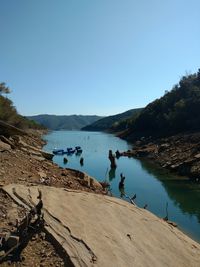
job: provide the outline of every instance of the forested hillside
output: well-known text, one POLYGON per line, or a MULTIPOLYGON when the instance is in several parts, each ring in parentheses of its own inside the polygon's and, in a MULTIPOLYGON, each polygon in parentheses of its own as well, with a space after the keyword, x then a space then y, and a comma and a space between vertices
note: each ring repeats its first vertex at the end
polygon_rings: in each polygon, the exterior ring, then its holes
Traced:
POLYGON ((31 128, 35 128, 40 129, 45 127, 42 127, 38 124, 33 121, 31 121, 24 117, 18 114, 18 113, 12 102, 7 96, 10 92, 9 86, 8 88, 5 83, 0 83, 0 120, 4 122, 8 123, 16 127, 23 129, 31 128))
POLYGON ((45 115, 30 116, 26 117, 42 125, 43 125, 49 129, 54 130, 79 130, 83 127, 96 121, 102 117, 94 115, 65 115, 61 116, 57 115, 45 115))
POLYGON ((135 114, 141 111, 141 109, 132 109, 125 112, 115 115, 106 117, 99 120, 83 128, 82 129, 82 130, 89 131, 116 131, 121 130, 126 128, 127 121, 126 120, 130 118, 135 114))
POLYGON ((183 132, 200 131, 200 69, 197 73, 190 75, 184 76, 177 85, 176 84, 170 92, 166 92, 164 96, 154 101, 146 106, 141 112, 132 122, 129 127, 124 134, 123 137, 127 139, 133 139, 144 136, 145 137, 149 136, 156 137, 167 136, 183 132))

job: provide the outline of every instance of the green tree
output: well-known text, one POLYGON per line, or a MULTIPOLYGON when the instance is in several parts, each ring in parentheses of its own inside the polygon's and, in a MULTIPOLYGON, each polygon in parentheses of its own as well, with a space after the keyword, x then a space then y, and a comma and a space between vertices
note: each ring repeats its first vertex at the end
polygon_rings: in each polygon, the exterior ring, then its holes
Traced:
POLYGON ((8 88, 4 82, 1 83, 0 84, 0 94, 3 94, 1 93, 5 94, 9 94, 10 92, 9 86, 8 88))
POLYGON ((171 91, 165 93, 163 97, 154 101, 146 106, 130 125, 131 136, 137 138, 143 136, 151 136, 158 137, 170 135, 182 132, 195 131, 200 131, 200 70, 196 73, 187 75, 182 77, 178 84, 173 87, 171 91))
POLYGON ((24 117, 19 114, 14 106, 12 101, 7 97, 3 96, 3 94, 8 94, 11 92, 9 87, 3 82, 1 83, 0 84, 0 120, 1 120, 19 128, 25 129, 30 128, 36 128, 38 129, 45 128, 40 125, 33 122, 24 117))

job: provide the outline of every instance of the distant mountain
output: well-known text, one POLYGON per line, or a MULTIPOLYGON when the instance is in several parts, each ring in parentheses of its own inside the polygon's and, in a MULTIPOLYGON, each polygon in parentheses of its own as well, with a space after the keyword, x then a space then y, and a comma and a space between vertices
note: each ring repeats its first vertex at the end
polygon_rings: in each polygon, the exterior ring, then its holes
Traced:
POLYGON ((51 115, 43 114, 45 115, 27 116, 27 118, 40 124, 46 127, 51 130, 79 130, 83 127, 92 123, 102 118, 102 117, 94 115, 61 115, 63 116, 57 115, 51 115))
POLYGON ((82 130, 87 131, 110 131, 115 131, 114 128, 117 129, 117 125, 121 124, 121 123, 130 118, 135 114, 141 111, 141 109, 137 108, 139 109, 132 109, 122 113, 106 117, 103 118, 89 125, 82 128, 82 130))

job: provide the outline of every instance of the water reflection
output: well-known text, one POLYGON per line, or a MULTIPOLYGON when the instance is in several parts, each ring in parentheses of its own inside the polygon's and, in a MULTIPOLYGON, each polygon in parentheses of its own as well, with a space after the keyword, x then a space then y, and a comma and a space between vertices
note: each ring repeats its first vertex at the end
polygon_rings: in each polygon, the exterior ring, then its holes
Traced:
POLYGON ((120 192, 120 196, 122 199, 125 195, 125 177, 121 172, 120 177, 120 181, 118 187, 120 192))
POLYGON ((125 192, 125 186, 124 185, 120 187, 119 186, 120 197, 122 198, 126 195, 125 192))
MULTIPOLYGON (((166 203, 169 202, 169 219, 175 222, 194 238, 200 240, 200 185, 192 183, 188 180, 172 175, 148 162, 126 157, 117 158, 116 148, 120 151, 127 151, 131 146, 123 140, 108 134, 96 132, 62 131, 52 132, 45 137, 47 144, 44 150, 51 152, 56 146, 62 148, 69 145, 74 147, 78 145, 84 149, 81 155, 69 155, 68 158, 67 168, 77 169, 85 172, 94 177, 100 181, 104 180, 110 183, 109 193, 119 197, 125 193, 124 200, 133 201, 134 195, 137 206, 146 208, 148 203, 148 210, 155 213, 158 217, 166 217, 166 203), (108 157, 108 149, 115 151, 117 168, 111 169, 108 157), (120 172, 126 176, 124 192, 119 192, 120 172), (84 157, 84 166, 80 165, 80 157, 84 157)), ((59 165, 65 168, 66 164, 63 159, 63 156, 54 156, 53 161, 59 165)))
POLYGON ((84 164, 84 158, 82 156, 80 159, 80 165, 83 166, 84 164))
POLYGON ((179 207, 182 211, 184 213, 189 213, 192 217, 192 215, 196 215, 198 219, 199 223, 200 221, 200 211, 199 207, 200 199, 200 185, 191 181, 185 177, 175 176, 173 173, 173 175, 167 171, 157 167, 155 167, 155 165, 150 162, 143 160, 141 162, 141 167, 151 175, 155 176, 160 181, 167 192, 169 196, 173 201, 175 205, 179 207))
POLYGON ((109 171, 109 181, 111 182, 116 176, 116 168, 111 168, 109 171))

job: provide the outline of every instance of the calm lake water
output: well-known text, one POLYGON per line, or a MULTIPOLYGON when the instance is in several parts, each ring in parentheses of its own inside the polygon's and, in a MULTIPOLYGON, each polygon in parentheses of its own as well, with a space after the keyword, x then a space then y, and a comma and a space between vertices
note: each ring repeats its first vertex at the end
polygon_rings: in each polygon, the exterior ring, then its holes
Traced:
POLYGON ((200 242, 200 185, 186 180, 181 177, 173 175, 168 172, 158 168, 146 161, 124 157, 120 157, 117 161, 117 167, 115 171, 110 170, 110 162, 108 158, 108 151, 111 149, 114 153, 116 150, 123 151, 128 150, 132 145, 110 134, 98 132, 66 131, 54 131, 43 137, 48 142, 43 149, 50 152, 55 148, 61 148, 66 150, 67 147, 81 146, 83 153, 78 156, 74 154, 70 156, 65 156, 55 155, 53 161, 62 167, 67 168, 71 168, 86 172, 100 181, 108 180, 111 185, 111 191, 114 196, 120 197, 118 186, 120 179, 120 173, 123 173, 125 177, 125 193, 130 196, 137 195, 135 202, 140 207, 144 207, 145 204, 148 204, 147 209, 160 217, 166 217, 166 203, 168 203, 168 208, 169 220, 176 222, 181 230, 188 234, 194 239, 200 242), (80 166, 80 157, 84 157, 84 165, 80 166), (68 163, 64 165, 63 160, 64 156, 68 158, 68 163))

